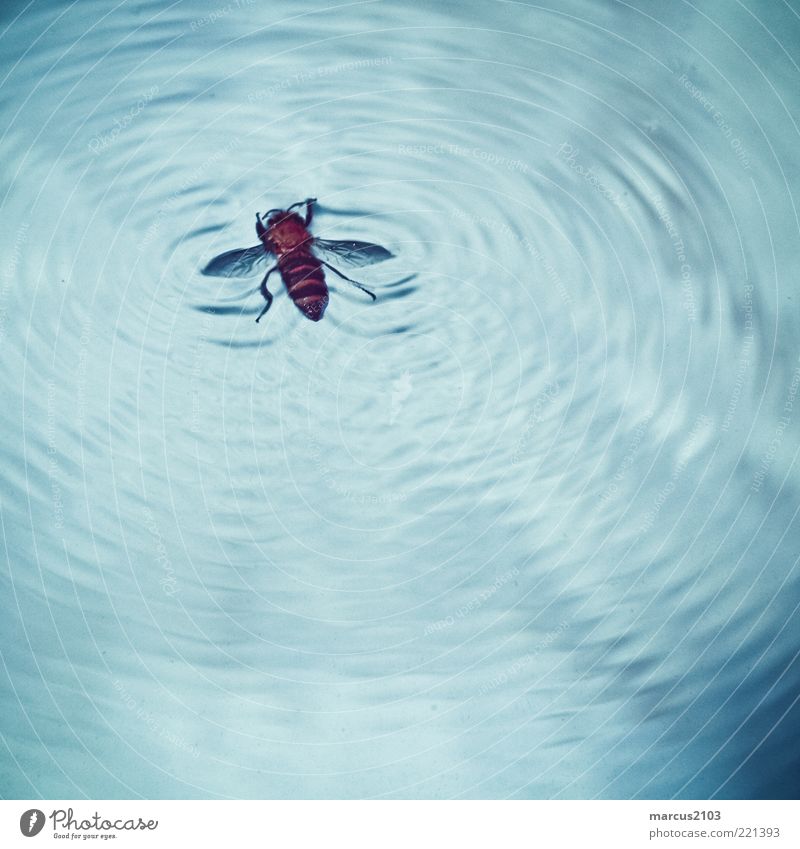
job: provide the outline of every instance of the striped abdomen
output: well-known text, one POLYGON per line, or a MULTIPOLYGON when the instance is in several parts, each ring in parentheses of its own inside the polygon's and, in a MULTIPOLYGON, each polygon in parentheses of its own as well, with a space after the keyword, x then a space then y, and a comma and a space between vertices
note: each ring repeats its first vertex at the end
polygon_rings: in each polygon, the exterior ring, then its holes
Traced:
POLYGON ((311 320, 318 321, 323 317, 329 298, 328 291, 321 262, 308 250, 296 248, 290 252, 278 257, 278 266, 289 295, 300 310, 311 320))

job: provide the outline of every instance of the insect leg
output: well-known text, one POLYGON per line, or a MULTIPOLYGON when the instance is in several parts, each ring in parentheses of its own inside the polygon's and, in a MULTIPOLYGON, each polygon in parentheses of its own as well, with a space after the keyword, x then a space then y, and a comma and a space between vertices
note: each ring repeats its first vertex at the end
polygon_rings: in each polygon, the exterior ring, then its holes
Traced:
POLYGON ((293 209, 305 205, 306 207, 306 215, 304 223, 306 227, 310 224, 313 216, 313 205, 318 200, 315 198, 308 198, 303 201, 294 204, 289 207, 287 211, 291 211, 293 209))
POLYGON ((256 319, 257 324, 263 316, 270 308, 273 300, 273 295, 269 291, 267 287, 267 283, 269 276, 278 268, 277 264, 267 271, 267 272, 260 286, 260 291, 266 302, 264 307, 259 315, 256 319))
POLYGON ((265 290, 266 299, 266 303, 264 307, 256 319, 257 324, 263 316, 270 308, 273 300, 273 295, 269 292, 265 290))
POLYGON ((324 261, 320 260, 321 264, 332 271, 340 277, 353 285, 357 288, 369 295, 374 302, 376 299, 376 295, 371 291, 356 281, 348 277, 336 269, 336 268, 324 261))

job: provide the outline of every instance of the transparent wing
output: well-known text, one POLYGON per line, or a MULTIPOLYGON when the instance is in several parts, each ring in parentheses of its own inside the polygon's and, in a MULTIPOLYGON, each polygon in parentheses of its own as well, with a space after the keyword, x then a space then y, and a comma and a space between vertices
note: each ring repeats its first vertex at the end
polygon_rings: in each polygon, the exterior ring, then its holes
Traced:
POLYGON ((215 257, 203 268, 201 273, 208 276, 233 277, 246 277, 256 275, 266 265, 269 255, 261 244, 249 248, 230 250, 215 257))
POLYGON ((331 240, 316 238, 313 243, 315 252, 328 259, 354 267, 360 267, 377 263, 392 258, 393 254, 385 248, 379 245, 367 242, 352 240, 331 240))

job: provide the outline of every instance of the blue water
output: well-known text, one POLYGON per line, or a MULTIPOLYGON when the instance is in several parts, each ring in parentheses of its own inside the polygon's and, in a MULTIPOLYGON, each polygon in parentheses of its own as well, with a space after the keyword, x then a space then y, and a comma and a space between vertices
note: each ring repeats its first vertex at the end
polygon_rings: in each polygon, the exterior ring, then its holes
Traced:
POLYGON ((2 615, 0 793, 5 797, 411 797, 620 798, 796 797, 798 790, 800 414, 798 151, 800 2, 779 2, 396 2, 48 2, 4 3, 0 28, 0 262, 2 615), (200 270, 216 253, 255 243, 254 213, 317 196, 316 235, 377 241, 396 257, 350 274, 377 292, 376 303, 337 281, 323 322, 309 322, 282 293, 259 325, 258 281, 202 277, 200 270))

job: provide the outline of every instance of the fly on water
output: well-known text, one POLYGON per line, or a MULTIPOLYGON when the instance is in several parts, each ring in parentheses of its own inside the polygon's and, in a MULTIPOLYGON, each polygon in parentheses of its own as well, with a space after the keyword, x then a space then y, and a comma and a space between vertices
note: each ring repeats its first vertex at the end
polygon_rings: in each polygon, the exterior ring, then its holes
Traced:
POLYGON ((201 272, 206 275, 228 277, 247 277, 257 272, 272 256, 276 263, 267 270, 260 286, 260 291, 266 302, 256 322, 269 310, 274 298, 267 285, 270 275, 278 270, 290 297, 301 312, 312 321, 319 321, 323 316, 329 300, 329 292, 323 268, 328 269, 375 300, 376 295, 361 284, 345 275, 320 257, 326 256, 354 267, 362 267, 392 258, 393 254, 382 246, 368 242, 349 240, 328 240, 314 237, 308 229, 313 217, 315 198, 309 198, 284 209, 271 209, 263 216, 256 214, 256 231, 261 243, 252 247, 227 251, 211 260, 201 272), (292 211, 305 205, 305 215, 292 211))

